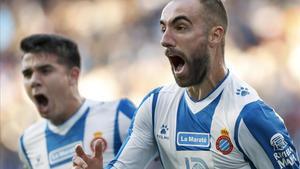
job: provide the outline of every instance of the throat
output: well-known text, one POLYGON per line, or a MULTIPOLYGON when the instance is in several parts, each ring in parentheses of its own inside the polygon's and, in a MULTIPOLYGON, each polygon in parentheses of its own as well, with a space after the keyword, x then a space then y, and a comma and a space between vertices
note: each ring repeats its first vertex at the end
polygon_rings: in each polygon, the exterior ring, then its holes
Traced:
POLYGON ((213 83, 204 82, 200 85, 197 85, 191 86, 187 88, 187 91, 189 95, 193 100, 197 100, 197 101, 201 100, 205 98, 210 94, 213 89, 214 89, 215 85, 211 84, 213 83))
POLYGON ((50 121, 52 124, 52 125, 56 126, 60 126, 65 123, 68 119, 63 116, 61 116, 55 119, 51 119, 50 121))
POLYGON ((202 99, 206 96, 203 96, 203 91, 201 90, 196 89, 192 87, 189 87, 187 90, 188 94, 192 99, 197 101, 202 99))

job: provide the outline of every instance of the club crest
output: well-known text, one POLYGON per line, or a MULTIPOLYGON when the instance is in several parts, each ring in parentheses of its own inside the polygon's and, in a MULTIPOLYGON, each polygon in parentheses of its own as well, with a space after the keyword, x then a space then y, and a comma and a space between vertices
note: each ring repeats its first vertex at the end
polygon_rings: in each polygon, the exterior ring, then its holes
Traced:
POLYGON ((98 132, 100 131, 94 133, 94 137, 91 142, 90 145, 91 150, 94 151, 93 144, 94 146, 94 142, 98 139, 101 139, 103 142, 103 151, 104 153, 107 148, 107 142, 102 136, 102 132, 98 132))
POLYGON ((226 155, 232 152, 233 148, 233 145, 229 136, 229 132, 226 129, 222 129, 221 132, 221 136, 219 136, 216 142, 216 149, 222 153, 222 154, 226 155))

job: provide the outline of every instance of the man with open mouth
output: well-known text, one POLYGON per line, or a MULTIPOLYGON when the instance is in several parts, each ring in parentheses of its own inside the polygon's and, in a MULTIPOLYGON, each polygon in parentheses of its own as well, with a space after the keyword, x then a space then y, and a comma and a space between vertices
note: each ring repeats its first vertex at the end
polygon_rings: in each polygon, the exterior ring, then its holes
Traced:
MULTIPOLYGON (((146 96, 136 113, 130 135, 118 155, 107 167, 113 169, 141 169, 153 155, 158 152, 165 169, 251 169, 255 168, 264 169, 298 169, 300 165, 296 150, 285 126, 283 121, 273 109, 264 103, 255 90, 245 82, 233 74, 225 65, 224 56, 225 36, 228 24, 226 11, 221 0, 172 0, 163 9, 160 20, 160 24, 162 33, 161 44, 165 49, 165 54, 169 60, 176 83, 155 89, 146 96)), ((99 151, 92 157, 87 156, 79 145, 76 149, 76 161, 74 161, 74 169, 99 169, 103 168, 101 151, 99 151)), ((96 150, 101 150, 101 139, 96 143, 96 150)))
POLYGON ((72 167, 72 159, 76 145, 82 145, 88 154, 93 155, 95 140, 99 139, 102 140, 102 147, 104 163, 108 163, 116 154, 126 136, 135 108, 131 101, 125 98, 109 102, 94 101, 81 96, 78 90, 78 81, 80 73, 80 55, 76 44, 69 39, 58 35, 48 34, 37 34, 24 38, 21 42, 21 48, 24 53, 22 56, 22 71, 25 89, 29 97, 35 105, 43 120, 37 122, 30 127, 26 129, 20 140, 20 145, 19 154, 24 164, 24 168, 39 169, 66 169, 72 167))

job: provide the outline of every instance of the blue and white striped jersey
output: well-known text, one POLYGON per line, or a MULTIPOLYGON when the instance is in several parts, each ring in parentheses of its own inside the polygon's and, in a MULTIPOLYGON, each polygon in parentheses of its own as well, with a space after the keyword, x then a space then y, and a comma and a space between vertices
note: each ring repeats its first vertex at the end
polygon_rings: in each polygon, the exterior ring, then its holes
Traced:
POLYGON ((265 169, 299 168, 299 160, 295 148, 282 119, 276 114, 274 110, 264 103, 253 88, 229 72, 221 83, 205 98, 197 101, 190 98, 185 88, 180 88, 175 84, 156 89, 146 96, 136 113, 131 128, 131 133, 116 157, 107 168, 130 169, 137 169, 143 166, 158 150, 164 168, 169 169, 206 169, 210 168, 225 169, 252 169, 254 168, 265 169))
POLYGON ((63 124, 59 126, 55 126, 46 120, 43 120, 34 124, 26 130, 20 139, 20 148, 19 153, 21 158, 25 165, 24 168, 41 169, 67 169, 72 167, 72 158, 74 154, 74 149, 77 144, 81 144, 88 154, 92 154, 91 146, 94 139, 97 138, 103 138, 105 142, 104 163, 108 163, 117 153, 127 135, 129 126, 135 110, 135 106, 127 99, 121 99, 121 100, 110 102, 95 102, 97 101, 86 100, 77 112, 68 120, 63 124))

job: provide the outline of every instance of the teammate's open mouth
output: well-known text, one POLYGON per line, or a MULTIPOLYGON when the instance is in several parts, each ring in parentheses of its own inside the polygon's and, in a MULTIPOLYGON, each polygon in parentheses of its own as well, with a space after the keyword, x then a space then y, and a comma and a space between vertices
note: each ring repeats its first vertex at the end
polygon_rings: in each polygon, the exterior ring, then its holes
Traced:
POLYGON ((47 97, 46 96, 42 94, 37 94, 39 95, 35 95, 34 97, 36 101, 36 103, 39 105, 37 106, 46 107, 47 106, 49 102, 47 97))
POLYGON ((177 56, 171 56, 173 57, 169 57, 170 61, 173 66, 174 71, 176 72, 180 72, 182 69, 185 63, 185 62, 181 57, 177 56))

